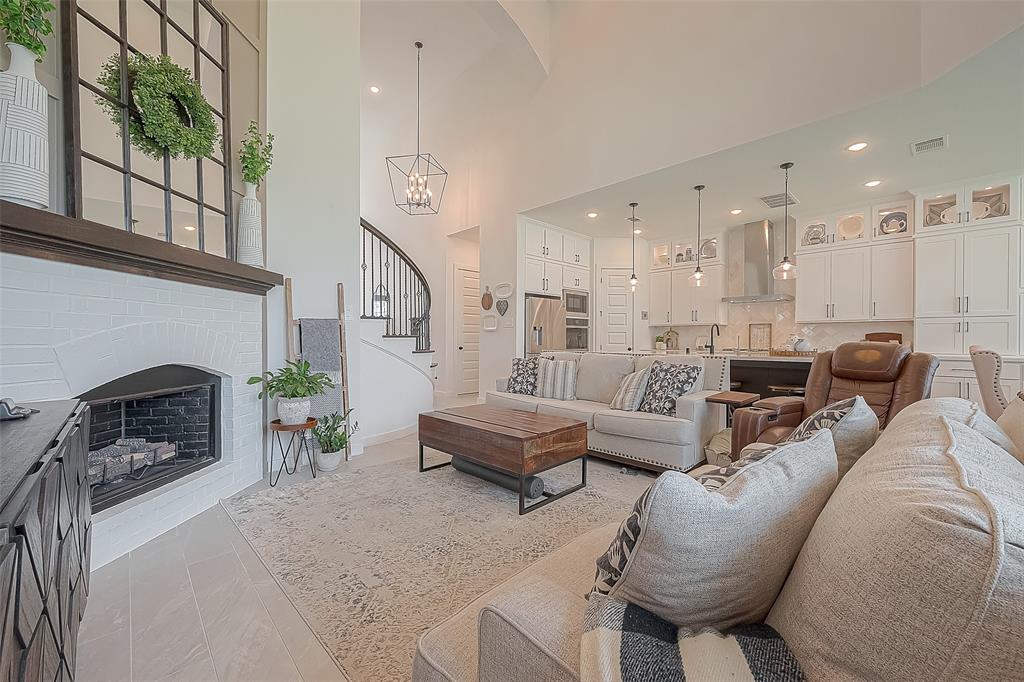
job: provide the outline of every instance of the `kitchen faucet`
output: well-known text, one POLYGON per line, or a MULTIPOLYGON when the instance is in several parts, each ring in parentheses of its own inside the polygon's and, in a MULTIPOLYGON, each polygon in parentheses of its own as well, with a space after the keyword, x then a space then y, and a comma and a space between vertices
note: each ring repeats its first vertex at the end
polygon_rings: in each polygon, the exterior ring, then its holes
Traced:
POLYGON ((709 355, 714 355, 714 341, 716 333, 720 336, 721 333, 719 325, 716 323, 711 325, 711 329, 709 337, 709 348, 708 346, 709 355))

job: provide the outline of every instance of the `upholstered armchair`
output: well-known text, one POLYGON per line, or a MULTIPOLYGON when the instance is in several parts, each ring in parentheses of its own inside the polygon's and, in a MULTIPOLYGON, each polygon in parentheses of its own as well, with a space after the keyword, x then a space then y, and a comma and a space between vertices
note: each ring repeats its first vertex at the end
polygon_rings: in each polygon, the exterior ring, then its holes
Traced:
POLYGON ((753 442, 775 443, 785 439, 804 419, 822 407, 856 395, 862 396, 875 412, 882 428, 900 411, 912 403, 929 397, 933 379, 940 362, 930 354, 912 352, 908 346, 891 343, 861 341, 842 344, 833 351, 819 353, 812 364, 803 397, 776 397, 764 399, 734 412, 732 432, 732 452, 734 457, 747 445, 753 442))

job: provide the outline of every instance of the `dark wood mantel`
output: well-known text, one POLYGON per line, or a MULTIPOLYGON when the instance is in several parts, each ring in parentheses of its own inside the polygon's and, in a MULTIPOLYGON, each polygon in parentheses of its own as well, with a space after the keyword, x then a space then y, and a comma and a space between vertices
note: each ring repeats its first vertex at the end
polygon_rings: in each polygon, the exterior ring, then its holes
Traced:
POLYGON ((85 220, 64 216, 0 200, 0 251, 183 282, 262 295, 272 288, 283 283, 282 275, 188 248, 85 220))

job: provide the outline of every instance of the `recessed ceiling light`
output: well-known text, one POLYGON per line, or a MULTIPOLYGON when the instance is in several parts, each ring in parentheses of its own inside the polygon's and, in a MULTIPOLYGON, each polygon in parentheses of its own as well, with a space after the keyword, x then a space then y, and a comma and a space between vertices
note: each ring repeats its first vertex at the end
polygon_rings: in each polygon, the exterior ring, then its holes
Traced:
POLYGON ((865 188, 866 187, 872 188, 877 186, 881 184, 881 180, 871 180, 864 183, 865 188))
POLYGON ((593 219, 597 217, 599 213, 592 211, 586 214, 587 218, 593 219))
POLYGON ((994 189, 993 188, 993 186, 988 186, 983 189, 988 190, 994 189))
POLYGON ((733 209, 729 212, 733 215, 739 215, 741 212, 742 214, 742 209, 733 209))
POLYGON ((182 228, 187 231, 195 231, 197 227, 190 225, 186 225, 182 228))
POLYGON ((381 90, 380 87, 376 86, 377 85, 373 85, 369 87, 369 91, 373 94, 379 94, 381 90))
POLYGON ((854 152, 858 152, 864 150, 868 146, 866 142, 855 142, 857 143, 850 144, 847 148, 848 151, 854 152))
POLYGON ((642 229, 636 228, 638 229, 634 229, 634 234, 638 234, 636 235, 642 234, 642 229))

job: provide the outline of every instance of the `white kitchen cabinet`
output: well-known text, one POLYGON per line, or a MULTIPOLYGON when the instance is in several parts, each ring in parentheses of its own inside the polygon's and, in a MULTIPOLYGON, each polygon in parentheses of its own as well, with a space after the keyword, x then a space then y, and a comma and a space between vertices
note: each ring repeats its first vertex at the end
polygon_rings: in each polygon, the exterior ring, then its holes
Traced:
POLYGON ((563 270, 562 265, 533 258, 526 258, 526 292, 561 296, 563 285, 563 270))
POLYGON ((966 316, 1012 315, 1016 313, 1018 272, 1020 266, 1019 227, 968 232, 963 233, 963 308, 966 316))
POLYGON ((1021 179, 1019 175, 984 177, 964 184, 953 184, 916 191, 917 230, 926 232, 962 226, 980 228, 1021 219, 1021 179))
POLYGON ((871 250, 871 320, 911 320, 914 316, 914 245, 910 241, 872 245, 871 250))
POLYGON ((656 242, 651 245, 651 269, 666 269, 672 267, 672 246, 671 242, 656 242))
POLYGON ((693 319, 692 290, 688 283, 689 270, 672 270, 671 275, 671 322, 676 325, 693 324, 693 319))
POLYGON ((870 250, 866 248, 838 250, 831 253, 831 270, 829 278, 831 306, 831 319, 837 321, 845 321, 869 319, 871 315, 871 269, 870 250))
POLYGON ((914 198, 901 197, 882 201, 872 207, 872 242, 876 243, 909 237, 914 233, 914 198))
POLYGON ((669 325, 672 320, 672 272, 664 271, 662 272, 651 272, 649 277, 650 283, 649 290, 650 294, 649 303, 649 324, 655 326, 669 325))
POLYGON ((915 322, 914 343, 915 350, 936 354, 945 354, 956 355, 964 353, 963 336, 963 320, 961 316, 945 318, 917 318, 915 322))
POLYGON ((580 237, 567 234, 562 234, 562 247, 561 258, 562 262, 573 266, 584 267, 589 267, 590 259, 590 240, 580 237))
POLYGON ((950 234, 941 236, 922 238, 915 241, 915 262, 921 266, 915 269, 915 316, 919 318, 924 317, 945 317, 962 314, 963 258, 963 234, 950 234))
POLYGON ((563 251, 562 246, 563 233, 555 229, 532 221, 526 221, 526 254, 528 255, 556 260, 561 260, 563 251))
POLYGON ((589 290, 589 271, 581 268, 563 265, 562 285, 564 289, 589 290))
POLYGON ((830 272, 831 254, 827 252, 819 253, 804 253, 797 258, 798 274, 796 281, 796 290, 795 313, 798 322, 819 322, 828 320, 831 312, 830 285, 830 272))
POLYGON ((956 316, 947 318, 918 318, 915 323, 915 350, 936 354, 957 355, 968 354, 971 345, 977 345, 1004 355, 1015 355, 1019 352, 1018 321, 1016 316, 971 317, 956 316))
MULTIPOLYGON (((725 294, 725 281, 726 273, 724 267, 707 267, 702 269, 704 273, 704 285, 698 288, 691 287, 692 297, 692 304, 694 311, 694 322, 701 325, 722 324, 726 321, 723 311, 722 299, 725 294)), ((687 279, 691 273, 687 271, 687 279)))
POLYGON ((934 398, 943 397, 961 397, 963 380, 952 377, 941 377, 937 376, 933 379, 930 397, 934 398))

